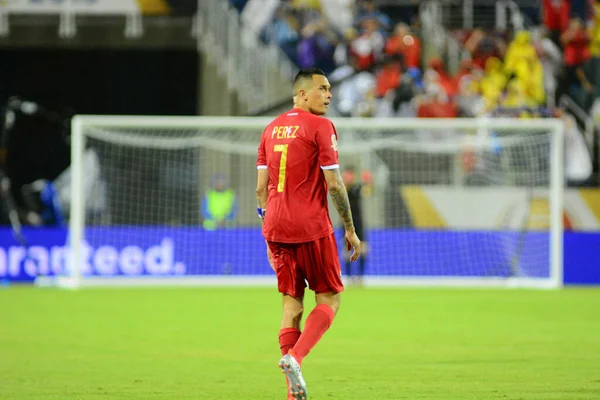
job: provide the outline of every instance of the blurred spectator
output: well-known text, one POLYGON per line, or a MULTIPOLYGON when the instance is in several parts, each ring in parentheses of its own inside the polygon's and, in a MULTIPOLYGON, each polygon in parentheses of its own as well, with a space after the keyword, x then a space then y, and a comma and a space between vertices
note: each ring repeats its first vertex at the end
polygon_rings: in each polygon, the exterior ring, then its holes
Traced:
POLYGON ((471 55, 473 65, 479 68, 484 69, 487 59, 491 57, 502 58, 504 53, 504 42, 495 34, 489 34, 480 29, 475 29, 467 39, 464 46, 471 55))
POLYGON ((590 68, 593 73, 593 79, 595 86, 595 97, 600 98, 600 1, 596 1, 593 8, 593 17, 590 21, 589 27, 590 47, 591 64, 590 68))
POLYGON ((591 156, 586 144, 582 133, 579 129, 576 121, 574 117, 567 113, 560 115, 565 123, 565 175, 570 183, 580 184, 586 181, 590 178, 593 169, 591 156))
POLYGON ((301 38, 298 47, 298 65, 302 68, 317 67, 328 73, 334 70, 335 66, 333 58, 334 52, 334 41, 336 40, 332 32, 328 28, 324 20, 316 20, 303 27, 301 31, 301 38))
POLYGON ((363 171, 360 175, 360 180, 354 166, 346 166, 341 174, 348 194, 349 202, 355 226, 356 233, 361 239, 361 244, 363 252, 358 262, 358 270, 356 274, 353 273, 352 266, 350 259, 350 253, 344 245, 343 255, 345 267, 345 275, 355 283, 359 284, 363 284, 366 260, 368 252, 367 239, 365 235, 364 222, 365 219, 362 212, 362 199, 370 196, 373 190, 372 183, 372 174, 368 171, 363 171))
POLYGON ((573 18, 570 22, 569 27, 561 36, 561 41, 564 46, 565 77, 563 80, 563 86, 559 93, 568 93, 588 112, 594 100, 594 88, 583 66, 590 57, 589 39, 588 32, 584 28, 582 22, 577 18, 573 18))
POLYGON ((317 29, 315 24, 309 24, 302 28, 301 33, 301 38, 297 48, 297 58, 299 67, 302 68, 315 67, 319 56, 319 45, 317 35, 317 29))
POLYGON ((561 41, 564 47, 564 62, 567 67, 582 64, 590 58, 589 49, 589 44, 590 42, 588 34, 579 18, 574 18, 570 21, 568 29, 561 35, 561 41))
POLYGON ((542 66, 539 60, 535 49, 531 41, 531 35, 529 31, 521 31, 516 33, 514 39, 510 44, 506 52, 504 69, 506 76, 515 78, 520 81, 528 99, 540 104, 544 101, 544 86, 542 66))
POLYGON ((342 66, 349 64, 350 44, 358 35, 357 30, 352 27, 343 30, 343 36, 336 45, 334 52, 334 61, 337 67, 342 66))
POLYGON ((340 33, 344 32, 353 26, 354 12, 354 6, 355 0, 325 0, 321 4, 323 14, 333 29, 340 33))
POLYGON ((540 61, 536 59, 532 63, 531 67, 526 71, 530 74, 520 79, 525 86, 527 96, 539 106, 544 106, 546 98, 544 82, 544 76, 543 67, 540 61))
POLYGON ((459 69, 453 79, 458 92, 460 90, 461 82, 465 80, 465 79, 470 81, 472 77, 473 71, 473 65, 471 59, 465 59, 460 62, 459 69))
POLYGON ((399 86, 402 73, 402 67, 398 61, 398 57, 393 57, 387 56, 384 60, 381 69, 377 72, 376 77, 377 84, 376 88, 376 92, 379 97, 384 97, 390 90, 394 90, 399 86))
POLYGON ((466 117, 476 117, 482 115, 486 109, 486 103, 480 92, 481 80, 483 76, 483 72, 481 70, 477 70, 467 75, 463 75, 458 82, 458 93, 456 98, 456 102, 461 116, 466 117))
POLYGON ((562 56, 559 48, 548 36, 547 28, 541 27, 534 32, 534 45, 538 56, 542 65, 544 86, 544 90, 546 94, 546 106, 550 108, 554 108, 556 104, 556 99, 555 95, 557 87, 557 78, 561 72, 562 62, 562 56))
POLYGON ((454 103, 450 100, 448 96, 444 91, 442 87, 435 85, 430 85, 426 96, 421 101, 418 107, 417 116, 421 118, 454 118, 458 116, 458 109, 454 103))
POLYGON ((447 96, 451 97, 456 94, 456 86, 454 81, 448 73, 445 65, 441 58, 433 57, 435 58, 430 59, 429 65, 424 74, 425 86, 425 90, 428 91, 428 86, 433 85, 440 88, 447 96))
POLYGON ((406 68, 419 68, 421 64, 421 43, 420 39, 411 33, 409 26, 403 23, 400 23, 396 25, 393 36, 389 38, 385 47, 385 53, 393 55, 402 55, 404 60, 404 64, 406 68))
POLYGON ((496 107, 504 89, 506 87, 507 81, 503 71, 503 65, 501 60, 495 57, 492 57, 487 59, 485 67, 485 75, 481 81, 480 88, 483 97, 486 103, 488 108, 492 108, 496 107))
POLYGON ((531 36, 529 31, 520 31, 515 34, 513 41, 508 46, 504 59, 504 66, 505 72, 508 76, 515 75, 521 78, 521 75, 527 73, 528 66, 533 62, 537 60, 536 50, 531 42, 531 36))
POLYGON ((366 69, 373 65, 380 57, 383 52, 385 44, 385 39, 379 30, 379 24, 376 18, 370 17, 362 20, 361 25, 362 33, 356 38, 352 42, 350 46, 350 53, 357 57, 358 69, 366 69))
POLYGON ((358 68, 356 59, 351 57, 351 64, 341 68, 331 75, 335 77, 336 73, 341 76, 340 69, 344 69, 345 78, 338 86, 336 95, 333 97, 333 101, 336 102, 338 111, 343 116, 350 116, 358 114, 356 110, 360 102, 366 99, 369 93, 373 93, 376 87, 376 78, 370 71, 362 71, 358 68))
POLYGON ((211 186, 204 196, 201 205, 201 214, 203 218, 203 225, 205 229, 210 230, 227 227, 231 227, 235 218, 237 209, 237 202, 234 190, 230 187, 227 179, 224 175, 216 174, 211 179, 211 186))
POLYGON ((295 63, 297 62, 297 49, 299 38, 298 29, 299 31, 299 22, 288 7, 280 7, 276 12, 274 19, 270 24, 267 24, 261 33, 261 39, 267 43, 275 43, 280 46, 283 52, 295 63))
POLYGON ((368 19, 374 19, 378 22, 378 27, 385 31, 391 28, 391 19, 385 14, 380 11, 376 5, 374 0, 362 0, 359 4, 357 13, 358 17, 357 23, 361 24, 363 20, 368 19))
MULTIPOLYGON (((423 90, 422 76, 420 70, 417 68, 409 68, 408 71, 402 74, 399 85, 393 94, 392 100, 389 104, 389 110, 386 115, 404 118, 412 118, 416 117, 416 98, 423 90)), ((382 101, 381 113, 383 113, 388 102, 382 101)))
POLYGON ((569 18, 571 10, 571 5, 569 0, 542 0, 542 8, 541 6, 543 24, 549 31, 549 38, 558 46, 562 49, 562 44, 560 38, 561 34, 566 30, 569 24, 569 18))

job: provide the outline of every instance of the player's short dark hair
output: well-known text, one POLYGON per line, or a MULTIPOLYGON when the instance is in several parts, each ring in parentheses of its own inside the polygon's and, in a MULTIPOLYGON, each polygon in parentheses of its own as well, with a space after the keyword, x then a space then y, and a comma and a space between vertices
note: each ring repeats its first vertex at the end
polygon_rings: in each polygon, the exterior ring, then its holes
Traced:
POLYGON ((304 68, 299 71, 296 75, 293 82, 293 92, 296 96, 299 86, 306 80, 312 80, 313 75, 318 75, 327 76, 321 69, 317 68, 304 68))

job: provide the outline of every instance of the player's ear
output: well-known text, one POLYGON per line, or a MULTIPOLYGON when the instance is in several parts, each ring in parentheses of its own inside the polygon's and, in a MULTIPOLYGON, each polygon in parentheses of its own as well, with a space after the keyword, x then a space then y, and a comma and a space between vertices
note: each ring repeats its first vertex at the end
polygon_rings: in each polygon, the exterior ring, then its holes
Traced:
POLYGON ((303 100, 307 100, 307 91, 304 89, 300 89, 298 92, 298 97, 303 100))

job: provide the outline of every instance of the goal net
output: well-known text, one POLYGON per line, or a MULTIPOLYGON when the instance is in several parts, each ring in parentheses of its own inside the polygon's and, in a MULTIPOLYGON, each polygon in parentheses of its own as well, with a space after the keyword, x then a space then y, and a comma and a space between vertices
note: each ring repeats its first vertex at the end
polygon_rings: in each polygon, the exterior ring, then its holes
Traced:
MULTIPOLYGON (((365 182, 362 201, 365 238, 369 249, 366 260, 367 284, 478 285, 553 287, 562 285, 562 124, 556 120, 476 119, 429 120, 425 119, 334 119, 339 136, 340 168, 352 165, 365 182)), ((275 279, 266 258, 266 248, 255 209, 256 155, 260 134, 270 119, 237 117, 154 117, 78 116, 73 120, 72 177, 69 238, 72 256, 63 281, 75 285, 100 284, 274 284, 275 279), (86 157, 92 153, 100 170, 91 176, 86 172, 86 157)), ((332 220, 341 232, 336 212, 331 209, 332 220)))

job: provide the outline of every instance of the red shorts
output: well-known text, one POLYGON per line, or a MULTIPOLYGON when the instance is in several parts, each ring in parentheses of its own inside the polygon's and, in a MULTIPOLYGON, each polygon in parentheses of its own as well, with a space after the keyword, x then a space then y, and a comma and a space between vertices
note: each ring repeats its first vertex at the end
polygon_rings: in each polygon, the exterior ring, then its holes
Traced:
POLYGON ((273 257, 273 261, 277 276, 279 292, 298 298, 303 297, 307 281, 309 288, 318 294, 323 293, 338 293, 344 290, 341 278, 341 267, 334 233, 310 242, 300 243, 289 243, 267 242, 273 257))

